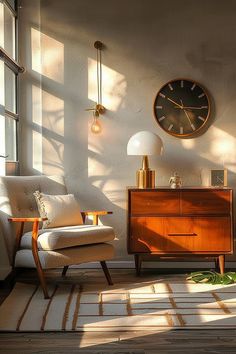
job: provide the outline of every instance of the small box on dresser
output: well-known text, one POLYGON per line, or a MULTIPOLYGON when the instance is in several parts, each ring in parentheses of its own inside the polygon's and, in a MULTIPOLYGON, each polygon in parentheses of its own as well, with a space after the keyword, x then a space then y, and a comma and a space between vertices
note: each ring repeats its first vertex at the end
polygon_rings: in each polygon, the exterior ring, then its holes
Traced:
POLYGON ((136 271, 139 275, 141 269, 142 255, 158 255, 161 257, 178 257, 185 256, 189 257, 198 256, 215 258, 217 268, 219 267, 221 273, 224 273, 225 255, 233 253, 233 191, 229 188, 188 188, 174 189, 166 188, 146 189, 128 188, 128 232, 127 245, 129 254, 134 254, 136 271))

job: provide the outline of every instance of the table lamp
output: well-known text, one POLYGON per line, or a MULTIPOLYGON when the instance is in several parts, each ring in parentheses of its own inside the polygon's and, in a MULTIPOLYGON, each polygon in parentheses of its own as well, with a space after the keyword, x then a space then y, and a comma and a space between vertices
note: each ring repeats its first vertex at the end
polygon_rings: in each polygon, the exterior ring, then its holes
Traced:
POLYGON ((132 136, 129 140, 127 146, 127 155, 139 155, 143 156, 142 163, 142 168, 136 172, 137 188, 155 188, 155 171, 150 169, 149 166, 148 156, 153 155, 161 155, 163 150, 163 144, 161 138, 157 135, 151 132, 147 131, 140 131, 132 136))

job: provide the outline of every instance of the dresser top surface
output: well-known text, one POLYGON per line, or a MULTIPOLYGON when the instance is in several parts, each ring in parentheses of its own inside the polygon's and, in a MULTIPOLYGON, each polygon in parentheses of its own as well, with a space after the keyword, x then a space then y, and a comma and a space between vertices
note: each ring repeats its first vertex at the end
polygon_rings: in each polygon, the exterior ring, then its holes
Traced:
POLYGON ((126 188, 130 191, 172 191, 170 192, 179 191, 223 191, 227 190, 231 192, 232 188, 226 187, 201 187, 203 186, 196 187, 198 186, 192 187, 186 187, 176 188, 164 187, 146 188, 140 188, 132 186, 130 186, 126 188))

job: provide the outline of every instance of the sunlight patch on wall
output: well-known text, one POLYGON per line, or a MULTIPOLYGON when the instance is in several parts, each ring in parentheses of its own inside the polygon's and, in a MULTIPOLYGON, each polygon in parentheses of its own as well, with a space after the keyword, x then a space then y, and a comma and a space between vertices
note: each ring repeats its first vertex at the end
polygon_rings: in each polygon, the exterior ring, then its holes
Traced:
POLYGON ((41 88, 33 85, 32 88, 32 120, 33 124, 32 137, 32 162, 33 168, 37 171, 41 173, 43 172, 42 153, 42 92, 41 88))
POLYGON ((64 139, 64 101, 36 86, 32 86, 32 113, 33 129, 32 133, 33 165, 34 169, 41 173, 50 174, 61 174, 63 170, 64 139))
POLYGON ((185 139, 181 140, 182 145, 184 148, 189 150, 194 148, 196 144, 195 145, 195 140, 193 139, 185 139))
POLYGON ((64 83, 64 45, 60 42, 49 36, 31 27, 31 39, 32 61, 32 70, 33 70, 46 77, 59 83, 64 83))
POLYGON ((223 166, 236 173, 236 163, 235 165, 236 158, 236 138, 231 135, 223 130, 216 127, 212 127, 209 137, 209 147, 208 151, 201 153, 200 151, 200 156, 201 156, 214 163, 217 163, 223 166))
MULTIPOLYGON (((127 83, 125 77, 125 76, 110 68, 102 64, 102 102, 106 109, 113 111, 117 111, 122 104, 124 98, 126 94, 127 83)), ((97 103, 97 63, 94 59, 88 58, 88 98, 93 101, 97 103)))
POLYGON ((41 88, 34 85, 32 87, 32 120, 33 122, 41 127, 42 125, 42 92, 41 88))
POLYGON ((33 169, 41 173, 43 173, 42 154, 42 133, 37 131, 32 130, 32 141, 33 139, 32 147, 32 151, 33 157, 32 159, 33 163, 33 169))
POLYGON ((31 49, 32 53, 31 57, 32 63, 32 69, 37 72, 41 74, 42 74, 41 54, 41 42, 40 38, 41 38, 41 32, 33 28, 31 28, 31 49))
POLYGON ((64 152, 64 101, 57 97, 43 90, 42 95, 42 102, 43 124, 43 170, 45 174, 62 174, 64 170, 63 166, 64 152))

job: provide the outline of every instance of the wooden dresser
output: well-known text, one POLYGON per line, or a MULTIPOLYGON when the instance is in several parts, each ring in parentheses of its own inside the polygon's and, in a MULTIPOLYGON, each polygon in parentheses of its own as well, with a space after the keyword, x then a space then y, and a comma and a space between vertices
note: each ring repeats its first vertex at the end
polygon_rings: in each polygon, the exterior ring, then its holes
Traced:
POLYGON ((191 188, 171 189, 167 188, 147 189, 128 188, 128 238, 127 242, 128 250, 128 254, 135 254, 135 263, 137 274, 140 274, 142 257, 140 255, 154 254, 163 257, 198 256, 215 257, 217 269, 219 267, 221 273, 224 273, 224 261, 225 255, 233 253, 233 236, 232 189, 225 188, 191 188))

